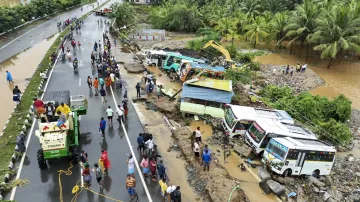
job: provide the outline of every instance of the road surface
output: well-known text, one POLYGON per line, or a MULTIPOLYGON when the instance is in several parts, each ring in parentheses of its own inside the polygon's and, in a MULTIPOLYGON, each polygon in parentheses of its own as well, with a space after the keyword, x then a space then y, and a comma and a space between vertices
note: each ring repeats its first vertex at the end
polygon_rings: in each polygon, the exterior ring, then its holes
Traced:
POLYGON ((75 16, 80 17, 91 10, 95 7, 97 7, 97 3, 82 6, 83 10, 82 12, 80 8, 77 8, 68 12, 64 13, 49 20, 40 24, 35 23, 23 29, 17 30, 10 33, 5 36, 3 40, 0 41, 0 63, 1 63, 14 55, 23 51, 29 48, 39 42, 59 32, 59 28, 57 27, 57 23, 59 19, 63 21, 66 19, 71 18, 75 16))
MULTIPOLYGON (((85 22, 80 34, 73 36, 83 44, 82 49, 75 50, 76 56, 79 60, 79 72, 74 74, 71 62, 67 62, 58 61, 53 71, 52 76, 46 91, 70 90, 72 95, 77 95, 82 94, 87 96, 89 106, 87 115, 81 117, 81 140, 80 138, 81 149, 87 152, 89 156, 89 161, 91 166, 98 161, 101 154, 100 149, 107 149, 112 166, 109 172, 109 176, 104 177, 105 184, 103 194, 122 201, 129 201, 129 196, 125 187, 125 182, 127 171, 126 154, 130 152, 130 147, 126 139, 127 134, 139 162, 136 139, 139 133, 144 131, 133 106, 129 103, 129 114, 125 125, 126 135, 123 128, 118 129, 118 123, 115 121, 112 129, 107 126, 105 139, 98 133, 100 117, 105 117, 105 111, 108 105, 115 111, 115 101, 120 104, 122 96, 120 90, 114 90, 113 95, 110 90, 107 93, 107 104, 102 106, 100 97, 91 96, 86 82, 87 76, 97 77, 97 74, 90 68, 90 56, 94 41, 100 40, 103 32, 103 26, 98 26, 97 21, 98 17, 92 14, 85 22)), ((69 168, 69 162, 67 158, 49 160, 49 167, 44 170, 40 170, 37 163, 36 152, 40 147, 38 138, 32 133, 25 160, 20 173, 20 179, 29 178, 30 184, 23 187, 19 187, 8 197, 17 201, 28 201, 29 197, 34 201, 43 202, 54 201, 60 201, 60 188, 58 180, 58 170, 69 168)), ((80 165, 75 165, 72 169, 72 175, 68 176, 63 174, 61 177, 63 201, 68 202, 72 200, 74 196, 71 192, 72 188, 81 178, 80 169, 80 165)), ((145 179, 146 183, 142 185, 138 171, 135 169, 137 184, 136 189, 139 195, 141 201, 150 201, 147 197, 145 190, 146 185, 151 195, 152 201, 160 201, 160 188, 157 182, 152 182, 148 179, 145 179)), ((112 201, 91 192, 84 190, 77 199, 78 202, 103 201, 103 202, 112 201)), ((92 189, 97 192, 100 190, 93 173, 92 189)), ((33 132, 38 128, 36 123, 33 132)), ((67 42, 67 46, 71 45, 67 42)))

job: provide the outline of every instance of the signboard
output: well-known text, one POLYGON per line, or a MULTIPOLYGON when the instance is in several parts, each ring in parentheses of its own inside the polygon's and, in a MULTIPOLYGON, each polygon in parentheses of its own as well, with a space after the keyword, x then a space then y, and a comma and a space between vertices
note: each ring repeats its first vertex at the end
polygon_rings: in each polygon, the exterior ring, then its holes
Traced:
POLYGON ((165 30, 153 29, 141 29, 143 30, 138 30, 133 34, 132 34, 131 38, 139 40, 165 40, 165 30))
POLYGON ((50 150, 44 151, 44 158, 47 159, 52 158, 56 158, 60 157, 67 156, 67 150, 65 149, 61 150, 50 150))

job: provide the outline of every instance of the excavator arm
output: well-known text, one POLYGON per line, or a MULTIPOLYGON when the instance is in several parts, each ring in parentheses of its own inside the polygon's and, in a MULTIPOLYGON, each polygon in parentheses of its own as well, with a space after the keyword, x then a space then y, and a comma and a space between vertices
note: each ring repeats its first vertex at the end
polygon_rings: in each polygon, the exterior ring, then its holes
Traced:
POLYGON ((226 61, 232 61, 230 55, 230 53, 223 47, 217 43, 213 40, 211 40, 205 44, 203 48, 204 49, 205 49, 210 46, 214 48, 220 52, 225 56, 226 61))

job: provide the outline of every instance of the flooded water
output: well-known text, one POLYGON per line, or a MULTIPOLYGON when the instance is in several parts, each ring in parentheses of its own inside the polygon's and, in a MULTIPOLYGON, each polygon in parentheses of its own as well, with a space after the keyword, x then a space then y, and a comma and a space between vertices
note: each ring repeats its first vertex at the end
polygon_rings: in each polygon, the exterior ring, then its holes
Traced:
POLYGON ((0 128, 3 128, 11 113, 15 105, 12 99, 12 90, 14 87, 14 85, 18 85, 21 91, 25 88, 25 84, 29 81, 25 80, 31 77, 46 53, 54 41, 55 41, 56 37, 53 37, 46 40, 41 41, 31 48, 12 57, 6 60, 0 64, 0 90, 5 99, 2 99, 2 104, 0 109, 2 113, 0 117, 0 128), (14 84, 8 84, 6 80, 6 70, 10 72, 14 80, 14 84))
POLYGON ((160 71, 160 69, 155 66, 147 66, 148 70, 156 77, 156 82, 158 85, 162 85, 166 89, 172 88, 176 90, 180 90, 182 87, 182 83, 178 82, 171 82, 168 76, 164 73, 160 71))
MULTIPOLYGON (((360 109, 360 88, 357 86, 360 86, 360 62, 351 62, 340 59, 337 59, 332 65, 330 69, 327 68, 328 60, 321 60, 314 58, 309 58, 308 65, 313 71, 325 81, 325 85, 316 88, 310 91, 313 95, 318 95, 325 96, 329 98, 335 97, 341 94, 343 94, 351 100, 353 108, 360 109)), ((264 64, 285 65, 295 65, 298 63, 305 63, 305 58, 299 58, 295 55, 292 55, 284 53, 280 53, 278 54, 270 54, 256 57, 255 59, 260 62, 264 64)))
MULTIPOLYGON (((257 176, 258 170, 253 168, 249 168, 246 172, 242 172, 238 167, 239 163, 244 163, 243 161, 237 154, 233 153, 226 158, 226 163, 224 163, 223 154, 223 149, 219 145, 215 145, 209 144, 210 148, 218 160, 219 163, 225 167, 231 176, 240 180, 240 185, 241 189, 245 192, 246 196, 253 202, 263 202, 280 201, 274 194, 265 195, 262 190, 259 186, 259 180, 257 176)), ((206 144, 207 140, 212 134, 212 127, 204 122, 205 121, 194 121, 190 123, 191 130, 196 130, 197 127, 200 127, 200 132, 204 132, 202 138, 203 142, 206 144)))

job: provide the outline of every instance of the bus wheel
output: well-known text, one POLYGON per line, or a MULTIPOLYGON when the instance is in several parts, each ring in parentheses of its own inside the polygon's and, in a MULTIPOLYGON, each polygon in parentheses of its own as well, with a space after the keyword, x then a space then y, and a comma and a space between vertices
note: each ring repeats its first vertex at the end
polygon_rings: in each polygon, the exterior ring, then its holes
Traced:
POLYGON ((312 174, 312 176, 317 177, 315 178, 319 178, 320 174, 320 170, 316 169, 318 170, 314 170, 312 174))
POLYGON ((151 66, 156 66, 156 64, 154 63, 152 63, 151 66))
POLYGON ((292 173, 292 170, 290 169, 286 169, 283 174, 283 177, 290 177, 292 173))

